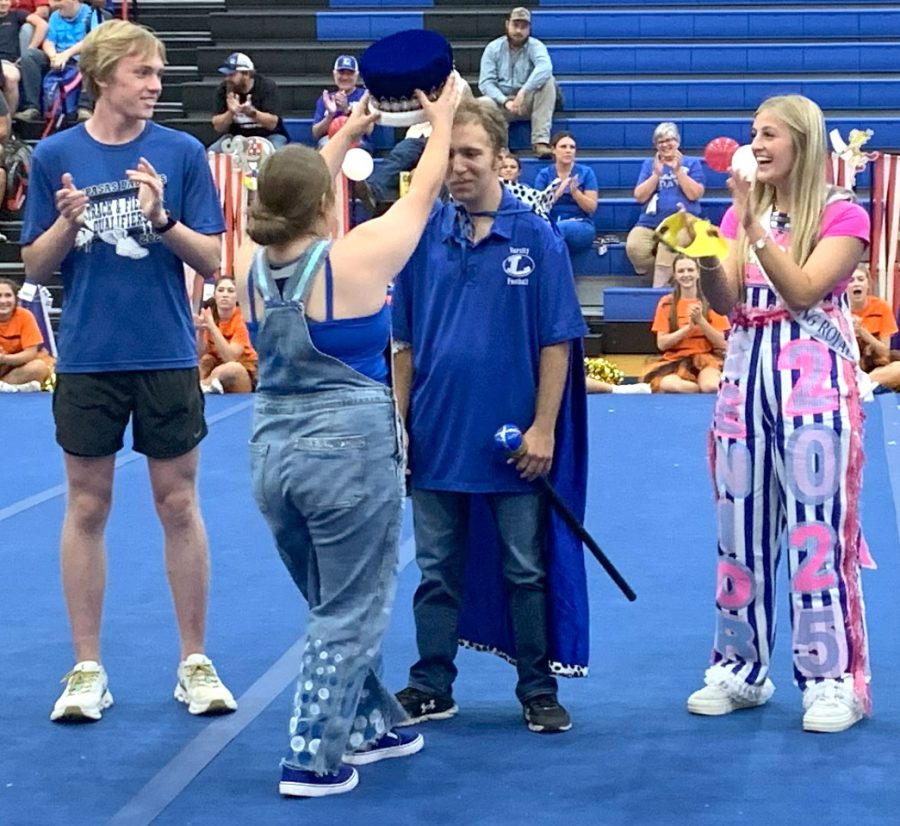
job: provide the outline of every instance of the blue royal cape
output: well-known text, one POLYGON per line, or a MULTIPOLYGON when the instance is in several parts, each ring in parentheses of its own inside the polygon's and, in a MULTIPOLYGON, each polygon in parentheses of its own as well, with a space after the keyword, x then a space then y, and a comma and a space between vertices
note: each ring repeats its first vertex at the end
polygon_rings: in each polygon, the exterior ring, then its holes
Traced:
MULTIPOLYGON (((589 615, 584 554, 581 542, 550 504, 548 510, 545 548, 547 575, 547 612, 550 673, 558 676, 587 677, 589 653, 589 615)), ((468 558, 459 630, 460 642, 463 646, 496 654, 514 664, 515 650, 507 594, 501 567, 501 549, 496 525, 485 499, 473 493, 470 512, 468 558)), ((550 482, 578 519, 584 522, 588 460, 586 399, 583 348, 581 339, 571 341, 569 374, 560 407, 555 434, 555 450, 550 482)), ((524 428, 527 423, 515 423, 524 428)))

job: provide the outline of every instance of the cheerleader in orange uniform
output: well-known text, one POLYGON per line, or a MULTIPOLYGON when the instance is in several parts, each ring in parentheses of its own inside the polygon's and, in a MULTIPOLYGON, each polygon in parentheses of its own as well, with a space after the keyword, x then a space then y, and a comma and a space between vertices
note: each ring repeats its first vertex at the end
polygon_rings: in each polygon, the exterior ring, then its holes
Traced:
POLYGON ((17 292, 18 288, 10 279, 2 278, 0 282, 0 392, 23 392, 38 391, 53 369, 56 360, 45 350, 43 336, 33 315, 29 310, 18 306, 17 292))
POLYGON ((725 344, 725 332, 731 328, 727 319, 711 310, 700 289, 698 264, 694 259, 680 254, 673 261, 673 293, 662 298, 657 307, 651 330, 657 334, 657 345, 662 353, 662 360, 651 366, 644 374, 643 381, 649 383, 653 392, 678 393, 716 392, 721 374, 725 344))
POLYGON ((222 277, 217 281, 213 297, 202 309, 196 320, 199 329, 200 365, 200 381, 203 392, 232 393, 245 393, 252 392, 256 384, 258 357, 251 343, 248 330, 237 302, 237 293, 234 280, 229 277, 222 277))
POLYGON ((851 311, 853 315, 854 329, 860 351, 860 368, 868 373, 873 383, 894 391, 900 390, 900 351, 890 349, 890 339, 899 330, 890 306, 886 301, 870 294, 871 281, 867 265, 860 265, 853 274, 849 289, 851 311))

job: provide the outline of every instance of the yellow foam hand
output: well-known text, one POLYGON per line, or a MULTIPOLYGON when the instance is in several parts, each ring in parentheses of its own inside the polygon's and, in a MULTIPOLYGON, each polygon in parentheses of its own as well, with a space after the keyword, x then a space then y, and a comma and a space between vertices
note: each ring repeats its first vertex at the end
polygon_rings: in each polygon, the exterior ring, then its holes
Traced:
POLYGON ((689 213, 678 211, 660 223, 656 229, 656 235, 664 243, 676 251, 694 258, 707 257, 725 258, 728 253, 728 245, 717 227, 707 220, 697 218, 689 213))

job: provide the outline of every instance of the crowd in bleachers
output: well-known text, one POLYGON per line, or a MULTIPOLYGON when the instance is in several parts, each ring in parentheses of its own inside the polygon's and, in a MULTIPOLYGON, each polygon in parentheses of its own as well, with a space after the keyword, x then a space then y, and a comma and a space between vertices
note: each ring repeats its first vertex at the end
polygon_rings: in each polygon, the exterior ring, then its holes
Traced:
MULTIPOLYGON (((662 297, 650 325, 662 360, 649 366, 642 378, 656 392, 713 392, 717 385, 728 322, 711 312, 697 284, 692 286, 674 270, 677 261, 685 271, 697 265, 661 239, 656 226, 682 208, 695 217, 702 214, 706 180, 701 158, 682 154, 678 125, 662 121, 648 137, 653 152, 642 163, 632 194, 641 211, 626 240, 626 254, 636 274, 650 277, 653 287, 673 288, 672 295, 662 297)), ((499 172, 513 193, 554 224, 573 255, 597 245, 595 215, 602 194, 591 163, 578 161, 576 137, 569 130, 551 133, 558 92, 548 48, 531 34, 531 12, 520 6, 506 16, 504 33, 486 45, 481 58, 478 86, 479 100, 500 109, 507 121, 529 120, 533 154, 547 161, 528 182, 522 180, 522 159, 508 151, 499 172)), ((16 121, 28 122, 46 115, 46 74, 77 67, 81 38, 111 15, 112 0, 0 0, 0 55, 3 59, 3 103, 16 121)), ((252 56, 236 51, 224 58, 211 121, 219 136, 209 148, 213 151, 231 151, 230 138, 264 137, 276 148, 289 141, 276 82, 256 71, 252 56)), ((246 392, 254 387, 255 356, 238 307, 220 306, 219 286, 196 320, 205 392, 246 392)), ((378 163, 368 181, 356 182, 353 191, 363 207, 359 217, 380 214, 403 193, 402 180, 415 169, 428 138, 428 124, 414 124, 378 163)), ((323 147, 365 93, 357 56, 337 53, 333 68, 334 87, 322 90, 313 115, 310 143, 323 147)), ((874 323, 855 301, 856 329, 864 366, 882 386, 900 385, 900 377, 894 377, 888 324, 868 330, 874 323)), ((79 121, 90 117, 92 102, 87 90, 81 90, 76 116, 79 121)), ((1 387, 45 382, 46 376, 17 383, 18 370, 1 387)), ((10 114, 0 117, 0 141, 10 134, 10 114)), ((866 307, 873 301, 870 279, 864 279, 866 307)), ((609 392, 609 383, 588 383, 593 392, 609 392)), ((362 145, 374 152, 374 145, 363 137, 362 145)))

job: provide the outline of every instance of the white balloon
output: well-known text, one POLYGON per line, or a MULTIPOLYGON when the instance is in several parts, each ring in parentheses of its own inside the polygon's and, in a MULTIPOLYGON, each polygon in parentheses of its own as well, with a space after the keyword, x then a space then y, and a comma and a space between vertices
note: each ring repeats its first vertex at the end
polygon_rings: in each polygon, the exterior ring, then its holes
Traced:
POLYGON ((731 168, 733 173, 747 181, 753 183, 755 179, 757 168, 757 163, 750 145, 741 145, 735 152, 731 161, 731 168))
POLYGON ((342 164, 342 172, 349 179, 355 181, 361 181, 366 179, 372 174, 374 167, 374 162, 371 155, 364 149, 357 147, 348 150, 342 164))

